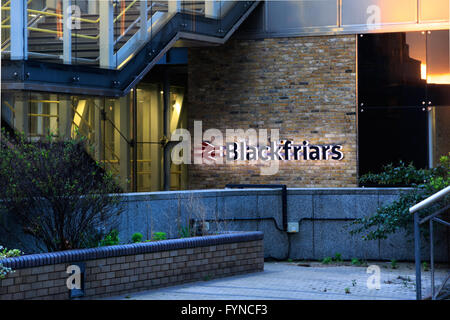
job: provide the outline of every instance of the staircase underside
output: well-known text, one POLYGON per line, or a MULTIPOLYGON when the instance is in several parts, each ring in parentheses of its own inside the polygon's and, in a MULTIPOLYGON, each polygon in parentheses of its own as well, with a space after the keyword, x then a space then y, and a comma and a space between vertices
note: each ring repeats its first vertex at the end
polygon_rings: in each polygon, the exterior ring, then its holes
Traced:
POLYGON ((29 59, 17 61, 2 59, 2 90, 25 90, 64 93, 76 94, 99 95, 115 97, 126 95, 172 47, 189 46, 220 45, 226 42, 259 3, 259 1, 238 1, 234 7, 220 20, 215 20, 204 17, 196 17, 195 26, 196 33, 189 31, 195 28, 191 24, 190 15, 185 13, 178 13, 147 43, 133 56, 121 70, 109 70, 87 65, 70 65, 29 59))

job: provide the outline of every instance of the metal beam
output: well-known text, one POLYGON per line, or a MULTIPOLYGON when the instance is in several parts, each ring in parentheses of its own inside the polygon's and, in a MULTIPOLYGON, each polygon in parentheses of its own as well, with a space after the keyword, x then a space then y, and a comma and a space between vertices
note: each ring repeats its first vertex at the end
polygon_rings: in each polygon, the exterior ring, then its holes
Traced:
MULTIPOLYGON (((31 90, 62 93, 98 95, 116 97, 128 94, 175 43, 178 40, 184 37, 214 44, 224 43, 238 27, 257 6, 259 1, 238 1, 221 20, 222 27, 226 33, 218 32, 216 23, 211 23, 211 19, 199 16, 195 22, 197 28, 204 36, 197 34, 183 32, 179 30, 190 30, 192 26, 191 15, 183 13, 178 13, 154 35, 153 40, 145 44, 130 60, 125 67, 120 70, 112 69, 103 69, 91 66, 75 65, 67 65, 62 69, 60 64, 48 62, 40 62, 32 60, 26 61, 2 61, 3 70, 2 75, 2 89, 17 90, 31 90), (186 28, 179 27, 184 23, 188 24, 186 28)), ((102 38, 100 49, 102 58, 101 65, 108 66, 114 65, 112 41, 108 42, 102 38)), ((103 14, 107 13, 112 23, 111 0, 99 2, 103 9, 103 14)), ((107 24, 102 20, 102 27, 107 29, 106 33, 111 39, 113 35, 112 24, 107 24), (110 29, 105 27, 110 25, 110 29)))

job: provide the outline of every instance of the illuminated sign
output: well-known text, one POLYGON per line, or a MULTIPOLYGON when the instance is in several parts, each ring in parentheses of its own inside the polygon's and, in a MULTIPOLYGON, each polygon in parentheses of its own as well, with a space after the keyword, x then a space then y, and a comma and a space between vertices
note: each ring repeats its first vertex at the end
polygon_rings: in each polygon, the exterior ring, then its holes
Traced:
MULTIPOLYGON (((226 146, 219 149, 208 142, 206 142, 213 150, 208 155, 211 159, 215 158, 216 152, 219 151, 219 156, 225 156, 227 161, 238 160, 243 160, 256 161, 261 160, 265 161, 276 160, 284 161, 289 160, 342 160, 344 156, 342 149, 342 145, 311 145, 308 141, 304 141, 299 145, 295 145, 289 140, 285 140, 278 143, 274 142, 270 143, 270 145, 261 147, 249 145, 245 142, 238 143, 234 142, 227 143, 226 146)), ((208 152, 208 147, 204 150, 208 152)))

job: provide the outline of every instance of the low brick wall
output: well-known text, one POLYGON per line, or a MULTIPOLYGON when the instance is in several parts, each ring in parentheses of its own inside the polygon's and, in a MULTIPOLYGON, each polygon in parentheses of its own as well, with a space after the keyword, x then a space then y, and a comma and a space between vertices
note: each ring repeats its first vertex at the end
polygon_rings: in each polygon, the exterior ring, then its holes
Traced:
POLYGON ((258 271, 263 271, 264 265, 263 232, 237 232, 218 235, 134 244, 32 255, 1 260, 2 264, 15 270, 0 282, 0 300, 15 299, 69 299, 69 290, 66 284, 69 275, 66 271, 68 266, 81 262, 85 262, 84 283, 84 298, 100 298, 184 283, 258 271))

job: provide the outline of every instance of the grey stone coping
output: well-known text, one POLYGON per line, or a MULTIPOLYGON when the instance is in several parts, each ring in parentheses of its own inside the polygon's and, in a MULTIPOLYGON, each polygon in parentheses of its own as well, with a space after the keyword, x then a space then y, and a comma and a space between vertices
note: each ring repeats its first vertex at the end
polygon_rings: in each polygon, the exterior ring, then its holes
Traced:
MULTIPOLYGON (((267 195, 280 194, 281 190, 278 188, 247 188, 243 189, 215 189, 193 190, 175 191, 153 192, 130 193, 120 194, 121 197, 128 201, 157 200, 164 200, 187 199, 193 194, 199 198, 205 198, 222 196, 239 196, 262 195, 267 195)), ((347 194, 365 194, 369 195, 374 194, 399 194, 400 192, 409 190, 412 188, 398 188, 376 187, 356 188, 287 188, 287 195, 313 195, 328 194, 332 195, 347 194)))
POLYGON ((179 239, 170 239, 166 240, 142 243, 119 245, 95 248, 73 250, 45 253, 34 254, 0 260, 0 264, 6 267, 17 269, 57 264, 99 259, 112 257, 150 253, 165 251, 216 245, 259 240, 263 240, 263 232, 259 231, 252 231, 250 232, 228 232, 217 235, 204 236, 179 239))

